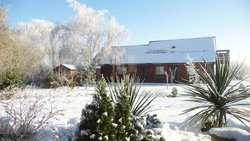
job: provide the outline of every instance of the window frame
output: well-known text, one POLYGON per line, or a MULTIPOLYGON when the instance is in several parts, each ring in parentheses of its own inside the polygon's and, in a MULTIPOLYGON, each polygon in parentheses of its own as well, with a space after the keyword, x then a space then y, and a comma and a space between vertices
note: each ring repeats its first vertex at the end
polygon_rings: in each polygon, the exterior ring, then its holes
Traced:
POLYGON ((155 75, 164 75, 165 73, 165 67, 163 65, 159 65, 155 67, 155 75))
POLYGON ((122 75, 127 74, 128 71, 128 67, 126 66, 116 66, 116 72, 118 75, 122 75))

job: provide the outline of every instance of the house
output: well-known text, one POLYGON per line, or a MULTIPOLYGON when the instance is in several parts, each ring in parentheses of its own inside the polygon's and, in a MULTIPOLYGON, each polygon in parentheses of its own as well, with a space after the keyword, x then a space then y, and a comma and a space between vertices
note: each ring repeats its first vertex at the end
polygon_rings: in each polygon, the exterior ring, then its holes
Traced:
POLYGON ((180 81, 189 77, 186 69, 186 65, 191 57, 193 64, 204 64, 203 58, 212 65, 215 61, 216 55, 216 46, 215 37, 204 37, 200 38, 195 38, 181 39, 167 40, 151 41, 147 44, 142 45, 122 46, 116 46, 112 47, 112 51, 121 53, 119 61, 115 61, 113 55, 117 55, 115 53, 108 55, 99 58, 100 69, 105 78, 109 78, 111 76, 121 76, 124 74, 134 74, 138 77, 145 82, 156 83, 162 83, 166 82, 166 79, 170 79, 169 82, 173 82, 180 81), (172 80, 171 76, 175 76, 172 80))
POLYGON ((62 75, 68 78, 69 79, 70 79, 76 76, 77 71, 76 67, 74 65, 66 64, 61 64, 59 65, 53 69, 54 73, 54 74, 58 74, 62 76, 62 75))

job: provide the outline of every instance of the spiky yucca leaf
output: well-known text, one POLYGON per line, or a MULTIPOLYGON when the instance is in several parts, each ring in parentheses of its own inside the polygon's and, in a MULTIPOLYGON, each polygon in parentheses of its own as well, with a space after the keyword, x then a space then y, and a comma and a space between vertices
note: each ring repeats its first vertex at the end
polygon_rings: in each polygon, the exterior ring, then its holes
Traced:
POLYGON ((143 83, 140 83, 139 79, 129 75, 124 75, 123 78, 118 78, 117 82, 115 84, 114 78, 111 78, 111 82, 112 80, 110 91, 112 100, 115 102, 119 101, 120 96, 123 91, 129 96, 130 105, 131 113, 134 115, 139 116, 143 116, 147 114, 151 109, 152 107, 151 105, 153 101, 154 101, 156 97, 157 96, 152 93, 143 91, 141 91, 141 84, 143 83))
POLYGON ((210 66, 212 68, 205 68, 204 66, 200 65, 201 70, 195 69, 200 78, 204 85, 198 85, 186 84, 190 87, 186 90, 196 96, 189 101, 201 103, 204 105, 198 106, 186 110, 181 114, 184 114, 196 110, 200 110, 188 119, 188 123, 190 126, 194 123, 200 122, 203 126, 209 119, 215 122, 218 127, 226 126, 227 122, 227 115, 230 115, 234 117, 244 124, 246 125, 245 122, 250 122, 249 118, 250 116, 250 103, 239 103, 239 101, 246 99, 250 97, 249 89, 247 88, 241 92, 237 87, 243 80, 239 82, 232 86, 229 85, 236 75, 240 69, 241 65, 237 66, 231 69, 228 64, 221 64, 218 58, 216 58, 215 67, 215 72, 208 62, 204 61, 206 67, 210 66))

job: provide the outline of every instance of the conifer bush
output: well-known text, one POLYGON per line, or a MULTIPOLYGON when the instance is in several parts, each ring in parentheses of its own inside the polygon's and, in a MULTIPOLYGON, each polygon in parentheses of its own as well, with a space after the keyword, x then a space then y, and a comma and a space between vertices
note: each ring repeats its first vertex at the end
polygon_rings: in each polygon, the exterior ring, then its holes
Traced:
POLYGON ((113 118, 115 113, 114 112, 114 106, 110 100, 110 99, 107 94, 106 85, 107 85, 103 77, 100 82, 97 84, 96 89, 96 93, 93 98, 93 102, 85 107, 86 108, 82 110, 82 116, 79 127, 78 132, 77 130, 78 141, 94 141, 98 140, 109 141, 116 141, 115 129, 114 127, 113 118))
POLYGON ((129 97, 124 94, 122 94, 120 98, 119 102, 117 102, 115 110, 116 114, 115 115, 115 121, 117 125, 116 130, 116 136, 117 140, 122 141, 127 141, 128 138, 131 141, 136 141, 138 140, 137 135, 137 133, 135 129, 133 124, 132 123, 133 118, 131 113, 130 112, 129 97))
POLYGON ((6 89, 6 88, 11 90, 11 89, 15 88, 19 88, 23 86, 23 81, 21 76, 16 72, 12 71, 9 71, 7 72, 1 76, 0 75, 0 79, 3 79, 0 82, 0 90, 6 89))
MULTIPOLYGON (((131 89, 131 85, 134 85, 134 83, 129 83, 132 82, 127 80, 129 79, 125 79, 125 82, 120 85, 116 90, 120 92, 116 96, 115 103, 109 96, 106 89, 107 85, 105 79, 102 77, 98 84, 96 86, 96 93, 93 98, 93 102, 85 107, 82 111, 82 115, 79 127, 76 133, 78 141, 95 141, 99 140, 108 141, 165 141, 160 135, 161 133, 155 128, 160 128, 161 122, 154 116, 147 116, 147 119, 140 121, 142 116, 135 116, 131 109, 134 106, 131 106, 131 95, 128 95, 128 93, 131 89), (146 122, 146 124, 142 126, 141 130, 137 124, 141 122, 146 122)), ((147 99, 144 99, 141 102, 147 103, 147 99)), ((142 112, 145 110, 141 108, 142 112)), ((152 102, 150 98, 150 103, 152 102)))

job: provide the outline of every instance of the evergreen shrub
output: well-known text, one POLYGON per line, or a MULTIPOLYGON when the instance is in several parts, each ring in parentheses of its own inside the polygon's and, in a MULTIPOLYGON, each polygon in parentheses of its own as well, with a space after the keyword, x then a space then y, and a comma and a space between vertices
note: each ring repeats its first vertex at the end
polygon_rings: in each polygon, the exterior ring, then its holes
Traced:
MULTIPOLYGON (((79 127, 76 133, 78 141, 98 141, 96 140, 110 141, 164 141, 164 138, 161 137, 161 130, 158 128, 161 128, 161 123, 156 117, 156 115, 150 116, 138 116, 133 114, 132 109, 130 96, 127 92, 131 90, 131 84, 126 78, 126 82, 122 82, 115 90, 119 91, 119 94, 115 95, 116 97, 114 102, 108 94, 106 89, 107 85, 105 79, 102 77, 98 84, 96 86, 96 94, 94 95, 92 103, 85 106, 85 107, 82 111, 81 121, 80 122, 79 127)), ((147 102, 147 99, 143 99, 144 102, 147 102)), ((144 108, 138 108, 144 111, 144 108)), ((152 102, 150 98, 150 103, 152 102)), ((115 92, 113 88, 113 92, 115 92)))
POLYGON ((9 71, 5 73, 1 76, 2 81, 1 79, 0 82, 0 90, 7 89, 5 88, 10 89, 12 89, 17 87, 18 88, 22 87, 24 83, 23 84, 23 80, 21 76, 17 73, 13 71, 9 71))
POLYGON ((114 123, 113 124, 115 111, 114 106, 110 100, 110 99, 107 94, 106 85, 107 85, 104 79, 104 78, 97 84, 96 89, 96 93, 93 98, 93 102, 85 107, 82 111, 82 115, 78 131, 77 130, 78 141, 94 141, 98 140, 109 141, 115 141, 116 139, 115 128, 118 124, 114 123))

